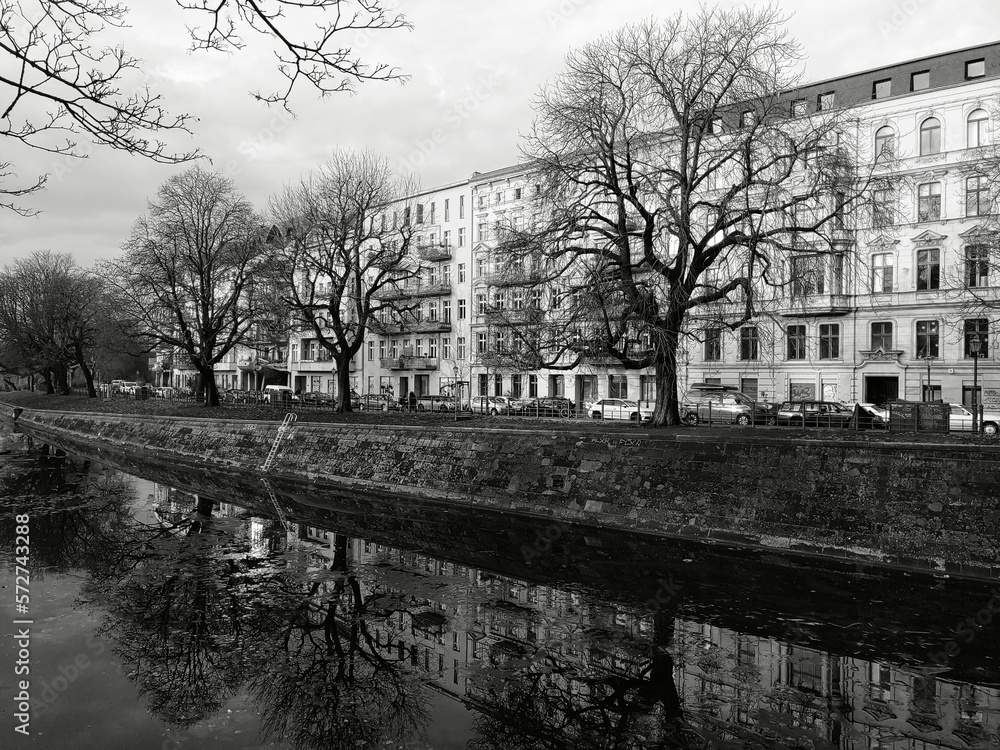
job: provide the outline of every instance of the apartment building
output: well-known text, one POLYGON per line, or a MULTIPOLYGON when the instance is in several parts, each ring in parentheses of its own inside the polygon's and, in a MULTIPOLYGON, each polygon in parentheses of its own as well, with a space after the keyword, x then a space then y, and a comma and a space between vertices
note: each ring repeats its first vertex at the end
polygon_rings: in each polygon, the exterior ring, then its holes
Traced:
POLYGON ((995 315, 974 302, 978 298, 995 298, 998 266, 990 262, 983 235, 996 224, 989 187, 975 165, 994 156, 1000 88, 1000 44, 994 43, 915 60, 812 84, 794 93, 789 104, 793 112, 806 116, 813 111, 841 105, 859 107, 866 156, 877 164, 880 159, 903 179, 897 195, 875 195, 876 201, 886 201, 887 226, 850 226, 853 236, 843 255, 791 258, 790 264, 815 262, 813 270, 787 286, 765 318, 734 331, 706 328, 681 354, 682 380, 724 383, 767 401, 797 398, 874 402, 898 398, 911 400, 934 399, 971 404, 974 377, 973 340, 979 336, 978 385, 982 403, 1000 404, 1000 380, 996 367, 995 315))
MULTIPOLYGON (((995 314, 973 300, 995 298, 1000 265, 990 262, 983 236, 997 225, 990 184, 976 167, 994 158, 1000 133, 1000 43, 991 43, 809 84, 787 95, 790 117, 842 106, 857 108, 864 147, 861 156, 890 169, 902 180, 897 194, 877 194, 891 220, 878 226, 845 225, 843 253, 788 258, 791 280, 757 320, 734 331, 691 317, 689 335, 678 354, 680 386, 702 381, 733 385, 758 399, 818 398, 879 403, 893 398, 934 399, 971 404, 974 379, 983 404, 1000 406, 1000 378, 996 365, 995 314)), ((623 397, 652 402, 656 396, 653 369, 625 371, 615 359, 585 355, 573 370, 549 370, 495 355, 516 349, 516 321, 554 303, 540 290, 529 287, 531 268, 519 276, 500 272, 497 256, 499 226, 519 228, 532 219, 538 186, 525 166, 515 164, 407 197, 421 274, 393 292, 413 312, 374 320, 352 370, 351 386, 362 393, 462 395, 567 396, 579 404, 602 397, 623 397)), ((315 341, 301 334, 287 342, 287 364, 270 363, 296 389, 334 392, 333 363, 315 341)), ((222 366, 232 382, 244 383, 231 365, 222 366)))

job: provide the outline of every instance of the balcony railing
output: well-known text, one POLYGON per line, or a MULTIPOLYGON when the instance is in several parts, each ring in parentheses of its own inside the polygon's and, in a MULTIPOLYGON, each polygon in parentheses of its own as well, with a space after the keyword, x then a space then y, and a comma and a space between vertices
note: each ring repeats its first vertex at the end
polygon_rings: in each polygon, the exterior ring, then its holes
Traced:
POLYGON ((452 256, 451 244, 441 244, 427 245, 423 246, 418 249, 418 257, 426 262, 450 260, 452 256))
POLYGON ((436 357, 404 355, 396 358, 380 358, 380 364, 382 369, 391 370, 436 370, 439 366, 439 361, 436 357))
POLYGON ((537 269, 519 269, 507 268, 509 269, 497 270, 488 272, 483 276, 486 283, 494 287, 503 286, 525 286, 537 283, 541 281, 543 277, 542 271, 537 269))
POLYGON ((785 317, 802 317, 841 316, 850 313, 854 308, 852 295, 846 294, 811 294, 809 295, 794 296, 781 302, 778 313, 785 317))
POLYGON ((451 281, 442 281, 431 284, 427 283, 404 283, 392 288, 388 286, 380 290, 376 296, 381 299, 398 299, 414 297, 438 296, 451 295, 451 281))

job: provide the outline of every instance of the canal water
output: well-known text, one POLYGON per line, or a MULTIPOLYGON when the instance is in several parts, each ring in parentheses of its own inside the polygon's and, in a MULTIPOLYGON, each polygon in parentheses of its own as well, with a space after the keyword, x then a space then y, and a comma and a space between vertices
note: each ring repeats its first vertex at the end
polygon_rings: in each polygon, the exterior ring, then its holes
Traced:
POLYGON ((1000 616, 1000 596, 989 583, 701 546, 505 514, 452 508, 398 498, 344 496, 320 487, 267 484, 237 476, 189 476, 170 466, 98 463, 82 456, 16 450, 0 457, 3 639, 0 660, 1 746, 85 750, 211 748, 514 750, 537 748, 865 748, 1000 748, 1000 643, 993 619, 1000 616), (25 612, 16 607, 19 566, 31 569, 25 612), (19 689, 30 695, 29 737, 17 713, 19 689), (19 553, 24 530, 30 539, 28 559, 19 553))

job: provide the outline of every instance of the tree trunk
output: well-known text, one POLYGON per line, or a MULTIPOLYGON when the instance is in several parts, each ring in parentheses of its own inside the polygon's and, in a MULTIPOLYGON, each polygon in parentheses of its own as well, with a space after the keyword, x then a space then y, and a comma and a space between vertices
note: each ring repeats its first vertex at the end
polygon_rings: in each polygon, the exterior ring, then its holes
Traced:
POLYGON ((204 392, 204 405, 210 407, 216 407, 220 405, 220 401, 219 394, 215 379, 214 369, 210 366, 206 368, 199 363, 196 366, 199 376, 199 386, 204 392))
POLYGON ((339 413, 345 413, 353 411, 350 396, 351 389, 350 384, 350 375, 349 368, 353 355, 346 352, 337 352, 334 358, 337 364, 337 382, 338 398, 335 410, 339 413))
POLYGON ((85 379, 88 394, 88 398, 96 398, 97 396, 93 378, 93 373, 85 361, 85 355, 81 345, 75 346, 75 358, 80 367, 85 379))
POLYGON ((675 426, 681 424, 679 404, 677 362, 678 334, 679 324, 673 330, 664 331, 655 366, 657 401, 651 421, 651 426, 675 426))
POLYGON ((52 374, 47 368, 42 374, 45 388, 47 395, 55 395, 55 390, 52 378, 52 374))

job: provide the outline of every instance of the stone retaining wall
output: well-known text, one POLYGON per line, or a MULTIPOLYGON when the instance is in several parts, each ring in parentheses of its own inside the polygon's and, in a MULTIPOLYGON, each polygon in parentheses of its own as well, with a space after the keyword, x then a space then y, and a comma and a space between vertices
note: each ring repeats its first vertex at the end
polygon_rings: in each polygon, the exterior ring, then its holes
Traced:
MULTIPOLYGON (((300 480, 305 478, 342 490, 423 498, 549 517, 555 522, 580 522, 719 543, 767 547, 789 552, 1000 578, 1000 449, 994 446, 940 445, 787 439, 769 430, 731 430, 724 433, 647 431, 634 428, 600 433, 434 426, 422 427, 306 423, 294 426, 281 445, 270 474, 300 480)), ((278 423, 139 417, 26 410, 17 417, 21 429, 33 437, 73 450, 123 452, 134 457, 153 454, 196 468, 219 466, 258 474, 277 433, 278 423)))

